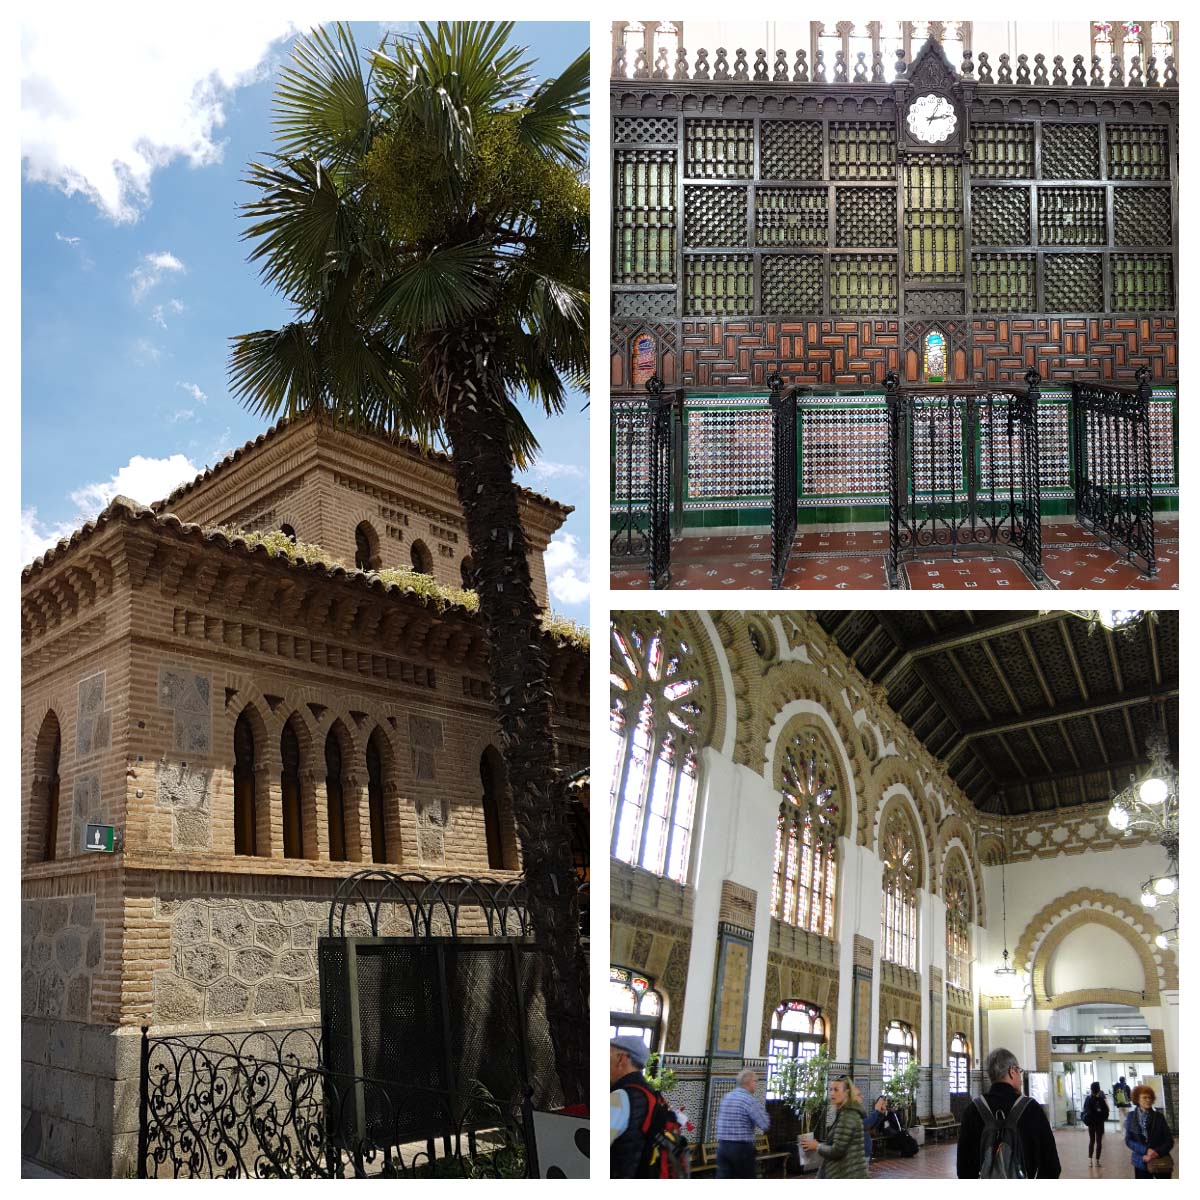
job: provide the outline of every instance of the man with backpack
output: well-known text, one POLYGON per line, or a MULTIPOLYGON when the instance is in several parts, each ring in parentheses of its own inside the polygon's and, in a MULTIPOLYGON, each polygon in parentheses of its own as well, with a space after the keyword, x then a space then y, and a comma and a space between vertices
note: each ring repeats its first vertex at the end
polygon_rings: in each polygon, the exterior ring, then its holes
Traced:
POLYGON ((613 1092, 622 1094, 623 1103, 616 1107, 623 1125, 610 1144, 610 1177, 615 1178, 675 1178, 688 1176, 689 1154, 687 1140, 674 1113, 660 1092, 651 1087, 642 1072, 648 1060, 648 1051, 641 1039, 633 1034, 610 1039, 610 1085, 613 1092))
POLYGON ((957 1177, 962 1178, 1059 1178, 1061 1166, 1051 1126, 1041 1104, 1022 1093, 1023 1073, 1015 1056, 1008 1049, 998 1048, 989 1053, 986 1065, 990 1086, 984 1096, 975 1098, 962 1117, 957 1152, 957 1177))
POLYGON ((1112 1091, 1114 1103, 1118 1113, 1118 1121, 1124 1126, 1131 1104, 1131 1087, 1126 1081, 1125 1076, 1121 1075, 1114 1085, 1112 1091))

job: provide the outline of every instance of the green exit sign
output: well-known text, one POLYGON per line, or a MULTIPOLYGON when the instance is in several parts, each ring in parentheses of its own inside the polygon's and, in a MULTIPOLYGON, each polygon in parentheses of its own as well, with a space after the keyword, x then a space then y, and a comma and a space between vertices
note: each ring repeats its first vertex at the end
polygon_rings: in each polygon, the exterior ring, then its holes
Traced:
POLYGON ((84 848, 88 851, 110 853, 114 852, 114 835, 115 831, 113 826, 88 824, 86 828, 86 835, 84 848))

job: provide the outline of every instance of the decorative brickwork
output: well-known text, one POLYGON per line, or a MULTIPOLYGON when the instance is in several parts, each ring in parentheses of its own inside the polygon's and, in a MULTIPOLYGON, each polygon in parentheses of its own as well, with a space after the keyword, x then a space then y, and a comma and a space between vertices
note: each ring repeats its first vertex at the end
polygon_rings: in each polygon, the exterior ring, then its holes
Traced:
POLYGON ((753 932, 755 925, 755 911, 757 899, 757 891, 725 879, 722 883, 718 920, 723 923, 728 923, 753 932))
POLYGON ((836 1036, 839 987, 839 974, 835 956, 837 947, 828 941, 811 956, 797 957, 773 949, 769 951, 762 1020, 761 1053, 767 1055, 772 1016, 780 1004, 787 1000, 804 1000, 819 1007, 826 1022, 826 1037, 831 1054, 836 1044, 836 1036), (820 953, 826 946, 829 950, 827 955, 820 953))
POLYGON ((1051 1036, 1049 1030, 1034 1030, 1035 1044, 1035 1070, 1042 1073, 1050 1072, 1051 1068, 1051 1036))

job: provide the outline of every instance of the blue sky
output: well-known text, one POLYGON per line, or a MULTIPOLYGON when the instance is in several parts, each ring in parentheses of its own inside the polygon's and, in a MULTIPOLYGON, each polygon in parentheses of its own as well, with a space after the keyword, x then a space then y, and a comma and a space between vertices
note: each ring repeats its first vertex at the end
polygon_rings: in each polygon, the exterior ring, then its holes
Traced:
MULTIPOLYGON (((224 368, 231 335, 278 326, 289 317, 286 305, 261 285, 247 258, 237 206, 251 195, 241 180, 245 163, 271 147, 270 107, 276 69, 288 58, 291 29, 307 28, 319 18, 298 12, 295 24, 247 10, 246 20, 177 24, 169 15, 122 25, 104 8, 72 16, 68 39, 61 19, 26 17, 22 29, 22 562, 26 562, 96 513, 118 492, 149 503, 261 431, 263 424, 228 395, 224 368)), ((541 460, 520 481, 576 508, 546 555, 554 608, 586 623, 588 579, 588 416, 583 395, 572 397, 565 416, 549 420, 530 410, 528 418, 543 446, 541 460)), ((544 75, 554 75, 588 45, 588 24, 518 23, 514 39, 529 48, 544 75)), ((360 48, 375 48, 385 26, 368 21, 353 25, 360 48)))

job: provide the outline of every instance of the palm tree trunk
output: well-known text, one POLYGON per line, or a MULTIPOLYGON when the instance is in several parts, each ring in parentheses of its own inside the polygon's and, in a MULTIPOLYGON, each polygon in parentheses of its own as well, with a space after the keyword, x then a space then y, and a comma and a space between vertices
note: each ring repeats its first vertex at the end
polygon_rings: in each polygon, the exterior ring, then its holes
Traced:
POLYGON ((533 592, 502 415, 503 387, 491 369, 494 334, 486 325, 475 324, 426 336, 422 358, 424 377, 440 403, 453 456, 457 493, 464 513, 482 614, 487 628, 489 673, 497 709, 516 827, 521 845, 529 912, 536 937, 549 959, 546 1005, 559 1074, 567 1104, 586 1100, 588 1080, 587 968, 580 941, 578 892, 565 813, 555 801, 559 772, 552 721, 553 696, 539 606, 533 592))

